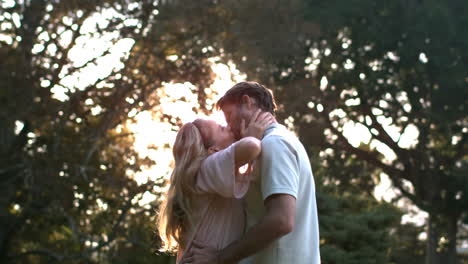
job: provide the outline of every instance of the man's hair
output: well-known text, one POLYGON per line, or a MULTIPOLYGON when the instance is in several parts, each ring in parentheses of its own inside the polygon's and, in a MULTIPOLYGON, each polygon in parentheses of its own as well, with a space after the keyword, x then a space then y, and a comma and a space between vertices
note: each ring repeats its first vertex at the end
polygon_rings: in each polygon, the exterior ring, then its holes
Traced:
POLYGON ((255 100, 258 107, 264 111, 269 112, 272 114, 275 114, 276 108, 276 103, 271 90, 256 82, 241 82, 236 84, 225 93, 225 95, 220 98, 216 104, 218 108, 221 108, 228 103, 239 104, 241 101, 242 96, 247 95, 255 100))

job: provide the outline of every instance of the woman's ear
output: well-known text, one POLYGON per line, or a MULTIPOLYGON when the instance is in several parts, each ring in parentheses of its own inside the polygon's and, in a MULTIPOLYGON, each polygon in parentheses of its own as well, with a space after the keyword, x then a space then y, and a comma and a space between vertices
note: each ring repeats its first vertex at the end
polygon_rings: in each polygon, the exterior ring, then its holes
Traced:
POLYGON ((217 146, 212 146, 208 148, 208 155, 210 155, 219 151, 220 151, 220 148, 217 146))

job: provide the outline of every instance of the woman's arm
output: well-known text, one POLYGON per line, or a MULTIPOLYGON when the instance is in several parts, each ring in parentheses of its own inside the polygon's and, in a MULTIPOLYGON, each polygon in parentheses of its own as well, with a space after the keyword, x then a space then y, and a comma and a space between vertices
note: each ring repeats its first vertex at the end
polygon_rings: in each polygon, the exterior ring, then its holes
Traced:
POLYGON ((254 137, 245 137, 238 141, 234 147, 235 147, 235 163, 236 169, 237 169, 246 164, 256 159, 259 155, 261 151, 261 141, 258 139, 254 137))
POLYGON ((235 165, 237 169, 246 164, 256 159, 259 155, 261 151, 261 140, 263 136, 265 130, 268 126, 276 121, 273 116, 273 115, 267 112, 262 112, 261 109, 258 109, 252 118, 247 126, 244 119, 242 120, 241 125, 241 134, 243 138, 237 142, 235 150, 235 165))

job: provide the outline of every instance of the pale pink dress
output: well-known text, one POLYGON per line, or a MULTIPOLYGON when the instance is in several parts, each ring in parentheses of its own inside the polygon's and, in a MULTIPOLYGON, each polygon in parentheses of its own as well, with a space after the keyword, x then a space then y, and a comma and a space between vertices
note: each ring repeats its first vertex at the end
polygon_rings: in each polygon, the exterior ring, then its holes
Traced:
POLYGON ((240 238, 244 232, 245 224, 245 214, 242 197, 246 194, 249 186, 249 175, 236 173, 234 157, 234 143, 227 148, 210 155, 203 161, 196 180, 196 189, 199 194, 194 201, 194 206, 195 222, 193 230, 189 232, 188 236, 187 248, 180 248, 177 257, 177 264, 185 253, 191 249, 193 240, 194 239, 207 245, 218 249, 222 249, 234 241, 240 238))

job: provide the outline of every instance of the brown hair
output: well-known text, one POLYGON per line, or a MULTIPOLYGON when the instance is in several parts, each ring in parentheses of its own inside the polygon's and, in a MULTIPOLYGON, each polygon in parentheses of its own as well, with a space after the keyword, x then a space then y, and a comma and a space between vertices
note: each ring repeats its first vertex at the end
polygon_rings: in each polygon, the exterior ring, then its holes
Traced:
POLYGON ((225 95, 220 98, 216 104, 218 108, 222 108, 225 104, 230 103, 239 104, 243 95, 247 95, 255 99, 257 106, 264 111, 269 112, 272 114, 275 114, 276 108, 276 103, 271 90, 256 82, 241 82, 236 84, 225 93, 225 95))

